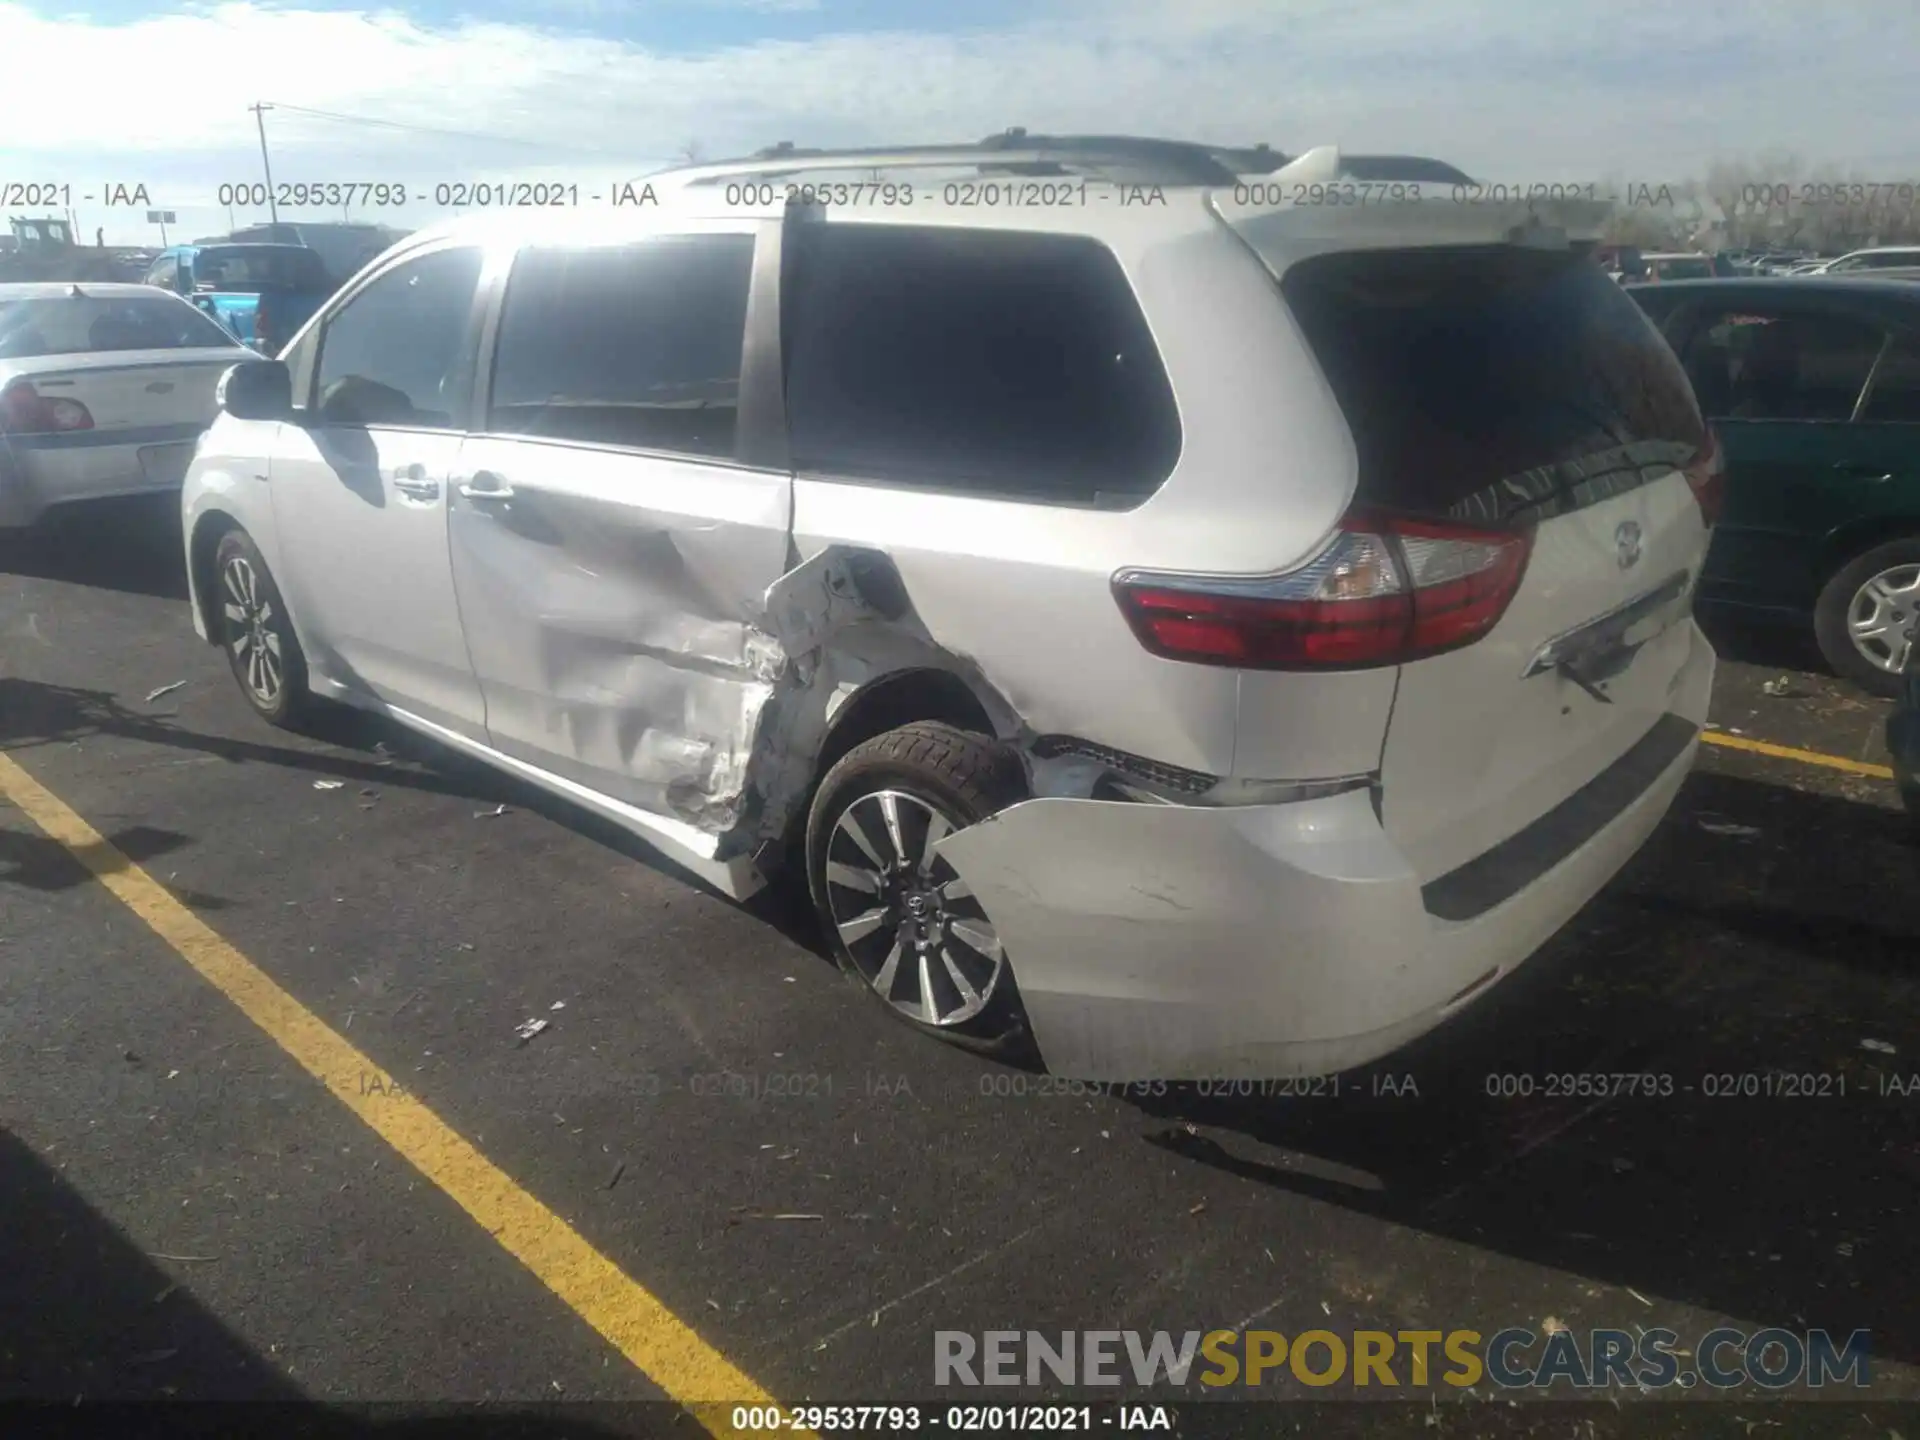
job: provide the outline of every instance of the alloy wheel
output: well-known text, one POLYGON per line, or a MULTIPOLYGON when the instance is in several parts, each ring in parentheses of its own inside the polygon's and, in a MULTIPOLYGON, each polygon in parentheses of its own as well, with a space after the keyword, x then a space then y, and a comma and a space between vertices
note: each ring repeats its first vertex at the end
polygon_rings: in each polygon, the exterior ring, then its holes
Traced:
POLYGON ((1896 674, 1904 671, 1920 615, 1920 564, 1907 563, 1887 569, 1865 581, 1855 593, 1847 610, 1847 629, 1853 644, 1862 656, 1880 670, 1896 674))
POLYGON ((832 921, 857 971, 884 1001, 909 1019, 938 1028, 959 1025, 979 1015, 991 1001, 1005 968, 999 937, 967 884, 933 846, 959 826, 927 801, 905 791, 888 789, 861 795, 845 806, 831 831, 825 859, 826 890, 832 921))
POLYGON ((257 703, 269 708, 278 703, 284 683, 283 645, 278 630, 278 614, 263 587, 258 573, 246 557, 237 555, 227 560, 222 572, 222 607, 227 626, 228 646, 238 674, 257 703))

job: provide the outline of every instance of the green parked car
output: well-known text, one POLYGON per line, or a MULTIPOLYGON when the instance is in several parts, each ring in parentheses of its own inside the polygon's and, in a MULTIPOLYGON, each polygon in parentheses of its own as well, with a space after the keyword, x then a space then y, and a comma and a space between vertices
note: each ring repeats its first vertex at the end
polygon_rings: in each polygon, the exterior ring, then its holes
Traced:
POLYGON ((1825 276, 1722 279, 1628 287, 1686 366, 1703 412, 1717 432, 1725 479, 1724 503, 1698 591, 1700 607, 1811 625, 1823 655, 1837 672, 1878 696, 1898 696, 1920 604, 1920 284, 1825 276))

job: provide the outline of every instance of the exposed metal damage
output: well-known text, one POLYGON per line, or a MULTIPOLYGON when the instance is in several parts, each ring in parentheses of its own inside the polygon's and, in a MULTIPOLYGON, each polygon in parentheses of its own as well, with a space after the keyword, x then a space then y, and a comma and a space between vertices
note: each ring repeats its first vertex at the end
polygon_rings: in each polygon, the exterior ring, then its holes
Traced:
POLYGON ((764 608, 767 638, 786 657, 781 675, 754 722, 742 827, 724 849, 741 850, 781 836, 803 803, 816 776, 816 759, 845 703, 875 681, 907 670, 936 670, 958 677, 980 704, 1002 739, 1019 743, 1025 728, 1017 714, 972 660, 939 646, 914 612, 904 584, 891 559, 877 552, 833 545, 787 573, 767 591, 764 608))

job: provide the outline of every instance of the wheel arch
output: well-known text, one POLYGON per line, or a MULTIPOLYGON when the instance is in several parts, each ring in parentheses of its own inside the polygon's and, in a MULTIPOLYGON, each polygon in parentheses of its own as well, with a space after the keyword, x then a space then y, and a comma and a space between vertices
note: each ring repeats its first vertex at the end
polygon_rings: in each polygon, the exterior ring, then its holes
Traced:
POLYGON ((218 585, 213 566, 220 542, 228 532, 245 529, 234 515, 222 509, 208 509, 196 517, 188 543, 188 563, 190 592, 203 635, 209 644, 219 645, 218 585))
POLYGON ((1874 515, 1853 520, 1830 532, 1822 542, 1815 577, 1816 587, 1823 587, 1845 566, 1864 553, 1881 545, 1904 539, 1920 539, 1920 510, 1874 515))
POLYGON ((952 671, 921 664, 876 677, 853 692, 834 709, 812 763, 817 782, 842 757, 867 739, 916 721, 940 721, 956 728, 998 738, 989 708, 964 677, 952 671))
POLYGON ((804 784, 784 792, 772 832, 756 857, 764 872, 801 871, 807 818, 822 780, 840 759, 867 740, 911 723, 935 720, 1004 744, 1019 725, 1013 711, 997 693, 982 694, 980 684, 956 670, 917 658, 865 680, 829 706, 819 736, 806 753, 789 757, 801 762, 806 778, 804 784))

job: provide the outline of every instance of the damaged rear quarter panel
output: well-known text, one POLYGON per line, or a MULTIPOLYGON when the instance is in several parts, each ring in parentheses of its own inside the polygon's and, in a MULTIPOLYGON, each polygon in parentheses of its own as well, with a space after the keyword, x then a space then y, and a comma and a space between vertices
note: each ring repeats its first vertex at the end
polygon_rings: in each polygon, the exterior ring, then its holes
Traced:
POLYGON ((972 693, 999 738, 1025 738, 1020 716, 972 660, 937 643, 918 614, 893 558, 874 550, 835 545, 822 548, 770 587, 762 607, 769 645, 781 656, 779 681, 760 716, 751 765, 750 800, 753 825, 740 844, 780 836, 799 811, 820 774, 820 753, 842 707, 870 685, 910 672, 936 671, 956 678, 972 693))
MULTIPOLYGON (((1091 544, 1054 526, 1047 507, 943 494, 912 493, 802 478, 796 481, 796 545, 809 560, 836 542, 888 555, 911 602, 913 623, 933 652, 976 672, 1030 733, 1070 733, 1179 766, 1220 775, 1231 770, 1236 671, 1175 664, 1149 655, 1134 637, 1111 593, 1112 545, 1091 544)), ((1070 517, 1088 530, 1128 518, 1075 510, 1070 517)))

